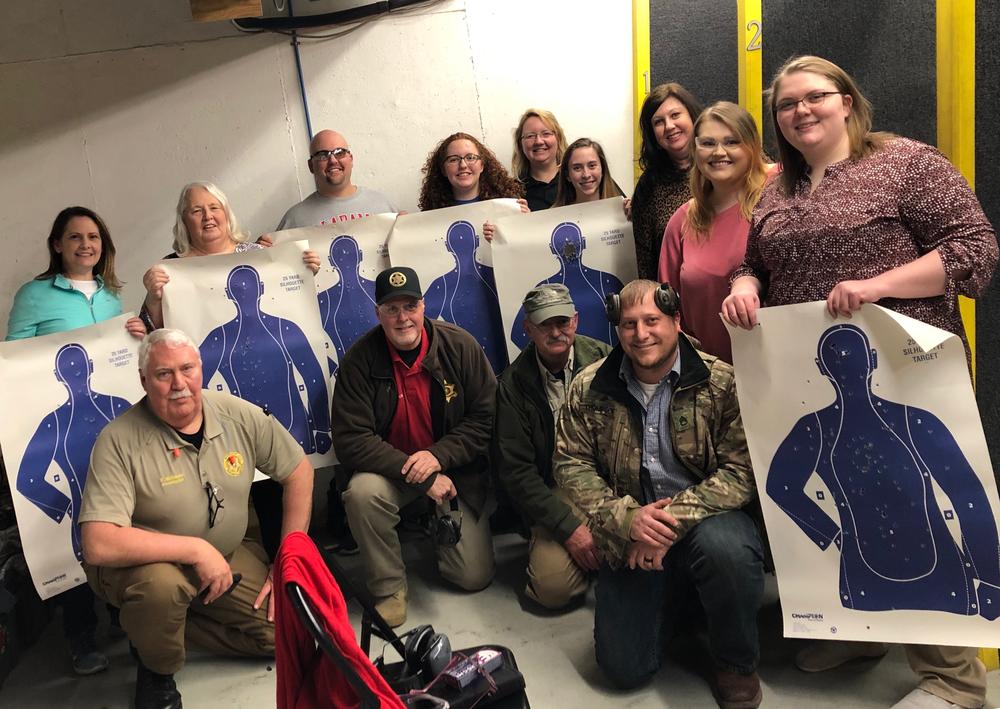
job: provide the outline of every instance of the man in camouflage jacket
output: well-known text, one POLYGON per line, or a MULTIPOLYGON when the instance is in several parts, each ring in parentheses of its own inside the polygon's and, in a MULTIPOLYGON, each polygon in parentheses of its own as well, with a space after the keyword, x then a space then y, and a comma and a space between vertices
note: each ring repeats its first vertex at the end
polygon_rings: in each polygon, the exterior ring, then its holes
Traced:
POLYGON ((600 568, 596 592, 595 631, 597 662, 615 685, 632 688, 648 681, 661 665, 662 651, 693 596, 697 598, 707 617, 716 698, 722 707, 757 707, 762 697, 756 670, 759 655, 756 615, 764 581, 761 545, 753 520, 741 509, 756 496, 731 365, 699 351, 680 330, 677 293, 650 281, 638 280, 622 289, 617 312, 620 344, 604 359, 583 370, 573 381, 557 427, 554 469, 557 484, 588 517, 589 528, 606 562, 600 568))

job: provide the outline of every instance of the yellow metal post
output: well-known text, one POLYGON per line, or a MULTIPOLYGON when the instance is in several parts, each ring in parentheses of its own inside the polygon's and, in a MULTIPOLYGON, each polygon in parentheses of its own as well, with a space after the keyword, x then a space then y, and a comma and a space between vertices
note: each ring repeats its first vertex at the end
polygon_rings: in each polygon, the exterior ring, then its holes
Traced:
MULTIPOLYGON (((936 0, 937 137, 938 147, 965 177, 972 188, 975 189, 975 0, 936 0)), ((960 307, 973 358, 972 366, 974 374, 976 365, 975 342, 975 303, 970 299, 960 297, 960 307)))
POLYGON ((762 117, 763 113, 762 54, 762 0, 737 0, 738 26, 737 30, 738 46, 738 66, 739 102, 755 119, 759 130, 763 130, 762 117))
MULTIPOLYGON (((971 187, 975 189, 975 0, 937 0, 936 8, 937 132, 938 147, 965 177, 971 187)), ((973 377, 975 372, 975 302, 960 296, 960 308, 973 359, 973 377)), ((1000 668, 1000 659, 997 648, 979 649, 979 656, 989 670, 1000 668)))
POLYGON ((633 132, 634 154, 634 180, 638 181, 641 171, 638 163, 641 141, 638 118, 643 103, 651 88, 649 0, 633 0, 632 7, 633 33, 633 132))

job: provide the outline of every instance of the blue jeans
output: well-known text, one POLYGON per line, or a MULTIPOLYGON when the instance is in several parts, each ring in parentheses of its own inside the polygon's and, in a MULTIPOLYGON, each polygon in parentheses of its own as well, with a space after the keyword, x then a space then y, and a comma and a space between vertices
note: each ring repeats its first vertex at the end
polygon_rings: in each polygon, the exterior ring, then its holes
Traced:
POLYGON ((631 570, 626 567, 614 571, 606 563, 601 567, 596 588, 595 635, 597 662, 613 684, 626 690, 647 683, 661 666, 664 648, 675 632, 693 590, 707 617, 709 649, 717 669, 744 674, 754 672, 759 659, 757 614, 763 590, 763 565, 760 539, 751 518, 739 509, 708 518, 696 525, 663 558, 664 571, 631 570))

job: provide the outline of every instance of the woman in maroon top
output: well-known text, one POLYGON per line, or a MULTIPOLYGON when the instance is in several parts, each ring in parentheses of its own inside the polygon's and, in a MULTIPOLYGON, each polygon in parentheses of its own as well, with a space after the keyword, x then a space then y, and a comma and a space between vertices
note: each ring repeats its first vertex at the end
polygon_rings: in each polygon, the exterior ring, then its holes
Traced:
POLYGON ((745 261, 735 274, 730 296, 723 303, 723 313, 731 323, 752 328, 761 301, 770 306, 825 299, 830 314, 848 316, 864 303, 876 303, 964 337, 956 296, 978 297, 988 285, 997 261, 997 239, 976 197, 960 173, 934 148, 908 139, 871 131, 871 106, 845 71, 822 58, 805 56, 790 60, 772 81, 770 107, 784 173, 764 193, 754 212, 745 261))
POLYGON ((728 294, 731 275, 744 259, 751 214, 767 181, 768 166, 764 158, 761 138, 753 118, 744 108, 724 100, 706 108, 695 122, 690 187, 693 198, 679 208, 667 224, 659 256, 658 277, 661 282, 670 282, 681 297, 681 322, 683 330, 700 341, 702 350, 732 363, 731 347, 728 333, 719 316, 722 302, 728 294))
MULTIPOLYGON (((780 69, 771 85, 769 104, 784 173, 766 189, 754 212, 745 261, 736 273, 722 312, 729 322, 750 329, 762 302, 770 307, 825 299, 830 315, 847 317, 867 302, 882 305, 964 337, 956 295, 976 297, 987 288, 998 258, 996 237, 975 196, 960 173, 934 148, 908 139, 871 131, 871 106, 848 74, 827 60, 808 56, 793 58, 780 69)), ((985 702, 985 671, 973 648, 907 645, 908 662, 922 680, 896 707, 979 707, 985 702)), ((819 642, 803 648, 795 663, 807 672, 829 669, 855 658, 879 656, 887 650, 881 643, 819 642)))

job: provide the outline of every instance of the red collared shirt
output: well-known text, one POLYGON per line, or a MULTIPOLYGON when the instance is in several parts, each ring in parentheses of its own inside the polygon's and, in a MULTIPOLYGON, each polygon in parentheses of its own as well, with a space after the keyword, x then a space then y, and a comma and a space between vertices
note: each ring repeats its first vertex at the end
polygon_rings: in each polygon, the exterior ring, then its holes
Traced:
POLYGON ((422 335, 419 354, 410 367, 402 360, 398 351, 392 344, 388 343, 398 397, 396 410, 390 427, 387 441, 397 449, 409 455, 415 452, 429 448, 434 441, 431 417, 430 390, 432 378, 429 372, 421 366, 429 346, 429 336, 425 329, 422 335))

